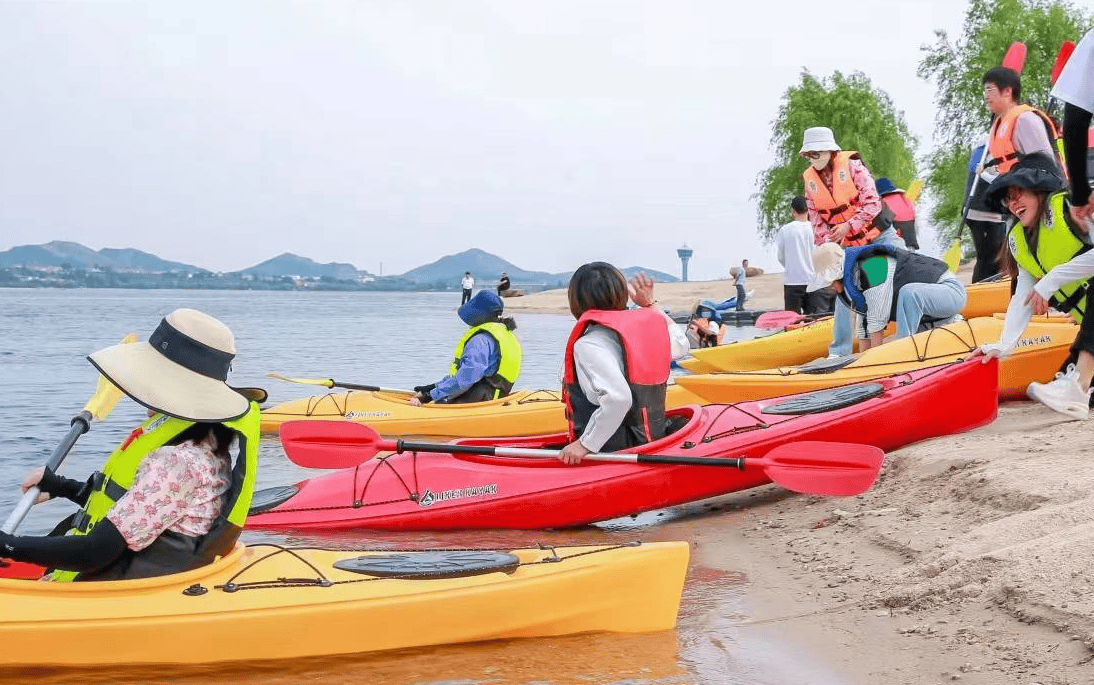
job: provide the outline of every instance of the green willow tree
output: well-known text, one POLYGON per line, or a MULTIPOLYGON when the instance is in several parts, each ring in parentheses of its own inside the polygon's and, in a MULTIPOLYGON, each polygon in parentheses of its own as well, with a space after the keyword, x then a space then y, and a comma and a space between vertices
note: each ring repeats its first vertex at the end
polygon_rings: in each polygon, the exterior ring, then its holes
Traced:
POLYGON ((804 192, 802 176, 808 162, 798 155, 805 129, 816 126, 827 126, 833 130, 836 140, 842 149, 858 151, 867 167, 875 177, 888 177, 899 186, 906 187, 916 176, 913 152, 917 143, 901 113, 897 111, 888 95, 875 87, 865 75, 857 71, 847 76, 837 71, 830 78, 819 79, 803 69, 799 83, 787 89, 775 120, 770 145, 774 151, 775 163, 757 176, 758 192, 751 197, 758 200, 758 221, 760 234, 766 240, 772 240, 778 228, 789 220, 789 204, 793 197, 804 192))
POLYGON ((974 142, 986 133, 990 124, 990 115, 984 107, 982 77, 987 70, 999 65, 1011 42, 1022 41, 1027 45, 1027 56, 1022 74, 1022 99, 1040 107, 1046 106, 1050 89, 1050 73, 1063 40, 1078 40, 1090 25, 1090 16, 1067 2, 1050 2, 1043 0, 970 0, 961 37, 952 43, 944 30, 936 31, 936 44, 922 47, 924 56, 917 70, 918 75, 936 86, 935 148, 926 159, 927 174, 925 184, 935 200, 932 219, 940 228, 939 233, 944 245, 953 240, 962 213, 968 162, 974 142))

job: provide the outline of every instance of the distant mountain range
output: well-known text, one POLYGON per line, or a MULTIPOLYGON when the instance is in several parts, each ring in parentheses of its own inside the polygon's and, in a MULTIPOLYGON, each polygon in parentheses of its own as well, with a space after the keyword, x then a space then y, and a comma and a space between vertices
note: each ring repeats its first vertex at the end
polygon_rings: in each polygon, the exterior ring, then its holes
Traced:
MULTIPOLYGON (((447 289, 456 288, 464 273, 470 271, 480 285, 494 284, 503 272, 507 273, 515 287, 527 285, 534 289, 564 287, 573 271, 557 273, 524 270, 497 256, 478 249, 470 249, 460 253, 447 256, 399 275, 378 277, 347 263, 320 263, 288 252, 231 275, 273 278, 290 277, 380 283, 386 281, 447 289)), ((104 269, 153 273, 176 272, 209 274, 209 270, 183 263, 168 261, 139 250, 106 248, 96 251, 74 242, 54 241, 46 244, 19 246, 0 252, 0 268, 23 267, 33 268, 104 269)), ((622 271, 629 276, 640 271, 652 276, 662 283, 680 280, 668 273, 637 267, 628 267, 622 271)))

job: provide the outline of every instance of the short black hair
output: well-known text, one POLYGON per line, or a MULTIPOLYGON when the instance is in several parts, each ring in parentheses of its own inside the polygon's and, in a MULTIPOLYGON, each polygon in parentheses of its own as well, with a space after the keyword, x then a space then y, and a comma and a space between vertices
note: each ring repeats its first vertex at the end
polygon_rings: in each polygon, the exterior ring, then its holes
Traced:
POLYGON ((1015 103, 1020 102, 1021 94, 1021 77, 1017 72, 1010 68, 999 66, 988 70, 985 74, 982 81, 984 85, 991 83, 1001 92, 1007 88, 1011 89, 1012 98, 1015 103))
POLYGON ((576 270, 569 282, 568 297, 570 311, 575 318, 580 318, 582 314, 591 309, 602 310, 623 310, 627 308, 628 292, 626 278, 617 268, 607 262, 592 262, 583 265, 576 270))
POLYGON ((791 207, 792 211, 799 214, 803 214, 807 212, 807 202, 805 196, 799 195, 793 198, 791 202, 791 207))

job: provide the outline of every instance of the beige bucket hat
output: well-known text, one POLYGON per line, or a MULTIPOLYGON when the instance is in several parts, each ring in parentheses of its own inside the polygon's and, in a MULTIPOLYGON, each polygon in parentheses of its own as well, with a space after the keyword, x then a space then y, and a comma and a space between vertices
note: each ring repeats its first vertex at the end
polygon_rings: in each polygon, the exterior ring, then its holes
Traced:
POLYGON ((217 422, 238 418, 248 411, 248 398, 225 383, 236 352, 233 333, 221 321, 205 313, 192 309, 182 308, 174 311, 162 320, 147 342, 115 345, 91 354, 88 359, 103 375, 138 403, 160 413, 190 421, 217 422))
POLYGON ((837 243, 828 242, 823 244, 815 249, 812 254, 814 276, 806 288, 807 292, 813 292, 830 286, 834 281, 843 279, 844 261, 844 252, 837 243))
POLYGON ((826 127, 812 127, 805 130, 803 137, 803 143, 798 155, 801 155, 807 152, 819 152, 828 151, 832 152, 841 151, 841 147, 835 142, 834 135, 831 129, 826 127))

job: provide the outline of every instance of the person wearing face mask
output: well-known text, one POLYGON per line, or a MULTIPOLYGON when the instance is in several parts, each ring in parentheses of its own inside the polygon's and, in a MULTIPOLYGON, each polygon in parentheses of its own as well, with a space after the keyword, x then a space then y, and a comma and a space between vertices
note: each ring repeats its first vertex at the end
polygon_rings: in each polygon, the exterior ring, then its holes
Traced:
MULTIPOLYGON (((817 246, 831 241, 845 248, 873 244, 887 245, 903 249, 905 244, 892 225, 892 213, 884 205, 877 192, 874 179, 856 151, 843 151, 835 141, 833 133, 828 127, 812 127, 805 130, 800 155, 810 162, 803 175, 808 214, 817 246)), ((829 357, 848 355, 852 352, 852 313, 842 300, 836 299, 833 340, 829 348, 829 357)))

